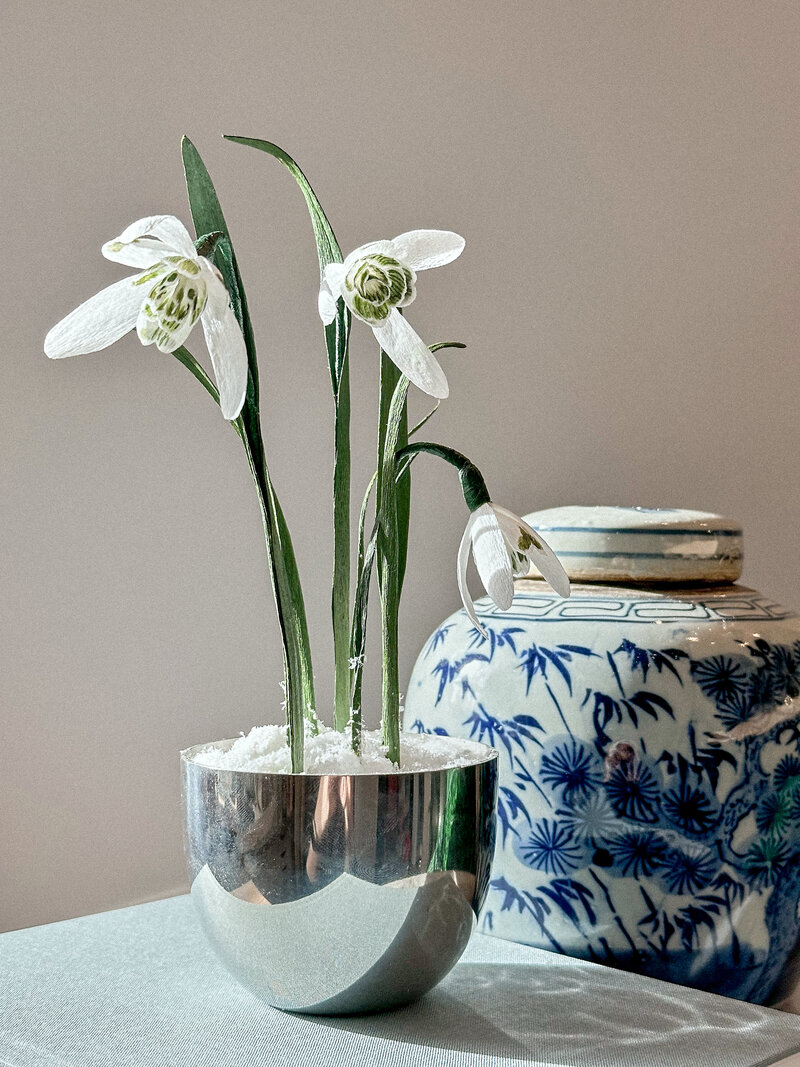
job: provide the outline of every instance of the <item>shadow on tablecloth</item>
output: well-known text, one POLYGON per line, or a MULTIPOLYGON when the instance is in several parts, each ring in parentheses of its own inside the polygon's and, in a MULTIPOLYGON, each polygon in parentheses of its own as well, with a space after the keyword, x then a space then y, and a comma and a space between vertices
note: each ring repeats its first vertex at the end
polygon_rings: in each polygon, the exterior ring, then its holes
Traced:
MULTIPOLYGON (((514 1060, 533 1056, 546 1061, 579 1064, 583 1067, 618 1067, 619 1063, 667 1065, 673 1067, 714 1067, 774 1062, 775 1038, 773 1020, 765 1017, 762 1009, 740 1002, 690 992, 702 1005, 681 998, 681 988, 647 979, 632 994, 629 974, 571 960, 567 970, 555 956, 553 970, 514 964, 462 962, 443 984, 420 1001, 405 1008, 381 1014, 315 1019, 319 1026, 405 1044, 514 1060)), ((796 1046, 800 1049, 800 1026, 796 1046)))
POLYGON ((216 960, 203 937, 189 899, 182 897, 3 935, 0 944, 0 1062, 20 1067, 283 1067, 421 1067, 509 1067, 557 1064, 561 1067, 765 1067, 800 1048, 800 1018, 485 936, 474 936, 461 961, 441 985, 416 1004, 385 1014, 334 1018, 285 1014, 269 1007, 240 986, 216 960))

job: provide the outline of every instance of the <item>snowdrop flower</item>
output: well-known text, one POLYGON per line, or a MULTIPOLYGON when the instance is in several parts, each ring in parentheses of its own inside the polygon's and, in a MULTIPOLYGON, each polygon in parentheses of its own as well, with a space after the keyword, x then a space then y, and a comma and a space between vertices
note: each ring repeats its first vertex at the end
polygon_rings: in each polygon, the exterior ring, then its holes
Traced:
POLYGON ((447 264, 459 256, 465 245, 464 239, 454 232, 438 230, 414 230, 390 240, 382 240, 363 245, 351 252, 342 263, 330 264, 324 270, 319 297, 319 314, 326 325, 335 319, 337 299, 342 298, 354 316, 370 325, 381 347, 403 373, 419 388, 433 397, 442 399, 448 396, 448 383, 441 367, 427 346, 408 323, 398 309, 408 306, 416 297, 416 272, 447 264))
POLYGON ((489 597, 500 610, 508 610, 511 606, 514 593, 514 578, 527 575, 532 563, 559 596, 568 597, 570 592, 569 578, 553 552, 536 531, 522 519, 503 507, 486 501, 471 512, 460 546, 458 556, 458 584, 464 607, 470 619, 480 632, 485 633, 485 629, 478 619, 466 580, 468 558, 471 547, 479 575, 489 597))
POLYGON ((155 344, 160 352, 171 353, 182 345, 197 320, 201 320, 220 395, 221 414, 230 421, 238 417, 244 401, 249 366, 243 336, 229 302, 229 295, 220 274, 207 258, 198 255, 188 231, 175 216, 163 215, 144 218, 130 225, 117 239, 104 245, 101 252, 108 259, 143 271, 113 284, 79 306, 49 331, 43 348, 49 357, 58 358, 103 350, 135 327, 143 345, 155 344))

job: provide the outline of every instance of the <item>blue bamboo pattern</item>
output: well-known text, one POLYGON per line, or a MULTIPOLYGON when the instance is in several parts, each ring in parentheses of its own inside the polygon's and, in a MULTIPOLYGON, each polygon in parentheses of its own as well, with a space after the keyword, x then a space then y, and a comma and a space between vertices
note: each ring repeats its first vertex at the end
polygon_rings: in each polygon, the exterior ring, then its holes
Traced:
POLYGON ((797 936, 800 895, 800 723, 796 717, 732 744, 675 717, 683 702, 711 701, 718 731, 728 731, 763 709, 773 708, 800 696, 800 642, 774 645, 759 637, 739 650, 697 658, 680 648, 651 649, 627 639, 606 649, 559 643, 547 646, 527 640, 525 626, 487 627, 486 635, 471 629, 466 647, 453 623, 435 632, 424 653, 425 669, 435 681, 432 706, 411 728, 443 734, 438 705, 464 709, 455 732, 495 746, 504 762, 498 801, 498 842, 490 896, 482 917, 483 929, 494 930, 498 914, 513 913, 526 918, 529 943, 749 1000, 764 1000, 797 936), (513 712, 492 706, 475 678, 497 659, 518 680, 513 712), (763 915, 763 937, 752 945, 736 935, 736 917, 749 909, 763 915), (515 884, 505 854, 537 874, 528 884, 515 884), (581 665, 593 661, 592 687, 580 684, 581 665), (653 738, 672 738, 674 743, 647 750, 653 738), (448 653, 460 641, 459 655, 448 653))

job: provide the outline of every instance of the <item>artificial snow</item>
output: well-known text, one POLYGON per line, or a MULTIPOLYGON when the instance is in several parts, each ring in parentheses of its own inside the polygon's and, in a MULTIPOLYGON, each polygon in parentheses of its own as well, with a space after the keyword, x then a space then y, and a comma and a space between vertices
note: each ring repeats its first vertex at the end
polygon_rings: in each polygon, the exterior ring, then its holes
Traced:
MULTIPOLYGON (((304 774, 398 774, 398 767, 389 760, 379 731, 363 731, 360 757, 355 754, 350 745, 350 734, 339 732, 320 724, 317 735, 306 729, 304 774)), ((248 734, 233 741, 223 741, 209 744, 193 756, 194 762, 215 769, 262 773, 291 773, 291 757, 287 742, 287 729, 285 725, 268 725, 253 728, 248 734)), ((473 764, 489 757, 491 750, 486 746, 470 741, 439 735, 415 733, 402 733, 400 739, 400 773, 434 771, 473 764)))

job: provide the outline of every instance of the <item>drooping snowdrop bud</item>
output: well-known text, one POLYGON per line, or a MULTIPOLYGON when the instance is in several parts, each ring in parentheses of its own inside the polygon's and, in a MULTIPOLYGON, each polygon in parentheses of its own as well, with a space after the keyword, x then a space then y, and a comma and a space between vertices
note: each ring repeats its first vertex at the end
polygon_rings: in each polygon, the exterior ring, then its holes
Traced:
POLYGON ((458 585, 464 607, 471 621, 481 632, 485 631, 477 616, 466 578, 469 554, 471 549, 480 578, 489 597, 501 611, 511 608, 514 592, 514 578, 527 575, 532 564, 559 595, 566 597, 570 594, 569 578, 554 553, 538 533, 523 520, 507 509, 488 501, 471 512, 460 546, 458 556, 458 585))

